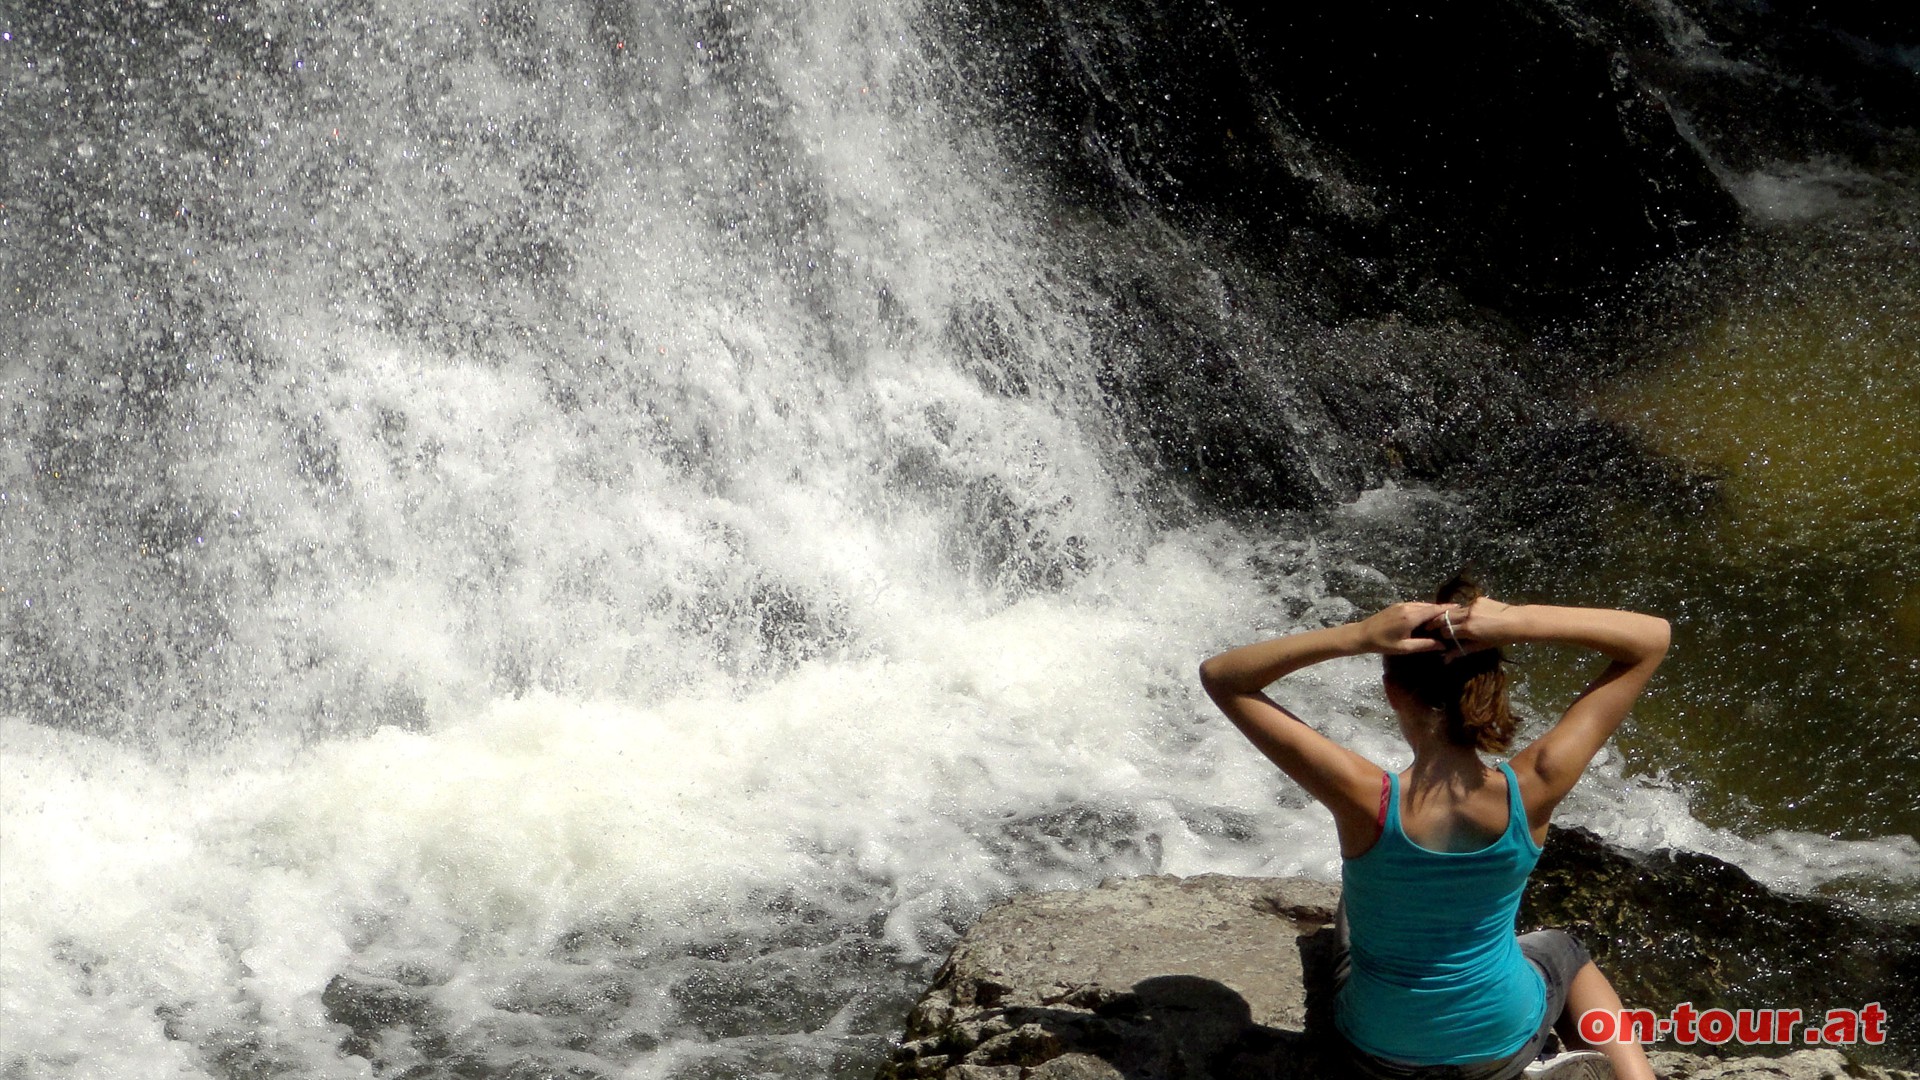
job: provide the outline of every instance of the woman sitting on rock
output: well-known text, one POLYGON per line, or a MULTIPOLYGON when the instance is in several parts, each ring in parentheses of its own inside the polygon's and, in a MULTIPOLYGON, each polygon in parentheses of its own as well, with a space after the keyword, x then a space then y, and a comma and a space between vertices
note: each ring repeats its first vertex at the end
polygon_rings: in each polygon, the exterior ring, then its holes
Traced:
POLYGON ((1337 1028, 1351 1045, 1356 1071, 1381 1080, 1504 1080, 1528 1071, 1554 1028, 1568 1047, 1599 1052, 1566 1054, 1549 1065, 1554 1076, 1605 1075, 1602 1054, 1620 1080, 1654 1080, 1644 1049, 1631 1039, 1592 1047, 1579 1038, 1574 1024, 1587 1010, 1620 1010, 1620 999, 1577 940, 1557 929, 1514 937, 1516 912, 1553 812, 1638 698, 1669 646, 1669 626, 1660 618, 1625 611, 1503 604, 1458 576, 1441 587, 1435 603, 1398 603, 1362 621, 1290 635, 1228 651, 1202 663, 1200 677, 1211 699, 1261 751, 1333 813, 1343 858, 1342 940, 1346 950, 1338 969, 1337 1028), (1300 668, 1364 652, 1384 655, 1384 692, 1415 755, 1412 764, 1397 776, 1321 735, 1263 693, 1263 688, 1300 668), (1610 662, 1549 730, 1497 768, 1486 767, 1478 753, 1507 751, 1513 738, 1500 645, 1549 642, 1595 650, 1610 662))

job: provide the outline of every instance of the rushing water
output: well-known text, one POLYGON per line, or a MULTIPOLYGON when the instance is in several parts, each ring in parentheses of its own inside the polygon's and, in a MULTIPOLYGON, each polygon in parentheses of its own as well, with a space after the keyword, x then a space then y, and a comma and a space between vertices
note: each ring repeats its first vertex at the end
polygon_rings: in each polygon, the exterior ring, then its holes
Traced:
MULTIPOLYGON (((1347 617, 1387 579, 1299 527, 1286 536, 1169 512, 1099 402, 1091 286, 1048 245, 1049 206, 932 87, 943 75, 911 7, 832 2, 628 7, 417 2, 7 15, 7 294, 0 567, 9 658, 0 724, 0 988, 6 1077, 861 1075, 959 926, 1006 892, 1143 872, 1335 873, 1331 825, 1208 713, 1190 678, 1199 656, 1252 634, 1347 617)), ((1624 842, 1714 850, 1794 889, 1846 875, 1911 884, 1920 851, 1900 837, 1831 844, 1797 832, 1723 833, 1696 821, 1680 784, 1624 777, 1616 754, 1566 812, 1624 842)), ((1332 734, 1385 761, 1402 754, 1358 660, 1309 673, 1297 693, 1332 734)), ((1385 489, 1344 512, 1349 518, 1418 515, 1437 494, 1385 489)))

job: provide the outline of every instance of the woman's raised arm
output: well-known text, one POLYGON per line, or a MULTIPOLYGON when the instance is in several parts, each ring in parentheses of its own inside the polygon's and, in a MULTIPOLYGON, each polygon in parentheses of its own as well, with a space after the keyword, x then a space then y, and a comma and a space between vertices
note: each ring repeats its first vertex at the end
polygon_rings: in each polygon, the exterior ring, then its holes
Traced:
POLYGON ((1575 784, 1602 745, 1616 732, 1664 657, 1670 643, 1670 626, 1664 618, 1627 611, 1530 605, 1508 605, 1483 597, 1451 620, 1459 640, 1497 646, 1525 642, 1557 643, 1593 649, 1611 661, 1551 729, 1512 757, 1532 826, 1542 828, 1553 810, 1575 784))
POLYGON ((1257 748, 1334 814, 1343 855, 1358 856, 1376 840, 1375 820, 1383 770, 1360 755, 1321 735, 1263 693, 1265 687, 1293 672, 1330 659, 1372 653, 1406 653, 1442 650, 1446 643, 1413 634, 1448 608, 1438 604, 1399 603, 1359 622, 1302 632, 1237 648, 1210 658, 1200 665, 1200 681, 1211 699, 1257 748))

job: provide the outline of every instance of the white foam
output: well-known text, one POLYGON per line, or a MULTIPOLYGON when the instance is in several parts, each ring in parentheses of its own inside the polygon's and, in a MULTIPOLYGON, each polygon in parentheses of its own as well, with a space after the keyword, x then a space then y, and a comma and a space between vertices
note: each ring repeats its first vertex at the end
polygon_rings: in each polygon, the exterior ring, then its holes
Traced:
POLYGON ((1849 898, 1887 916, 1910 921, 1920 914, 1920 844, 1913 837, 1896 835, 1857 840, 1840 840, 1824 835, 1778 829, 1749 839, 1729 830, 1708 826, 1692 815, 1687 791, 1658 777, 1622 778, 1620 755, 1604 750, 1592 773, 1565 802, 1557 820, 1564 824, 1584 826, 1623 848, 1641 851, 1669 849, 1702 853, 1736 865, 1764 884, 1792 895, 1822 895, 1832 886, 1847 886, 1849 898), (1889 894, 1884 902, 1875 900, 1874 893, 1889 894))
POLYGON ((1772 222, 1802 221, 1824 216, 1864 200, 1874 183, 1867 175, 1832 162, 1809 162, 1781 165, 1771 169, 1758 170, 1729 179, 1729 188, 1744 209, 1761 221, 1772 222))
MULTIPOLYGON (((1194 726, 1188 671, 1211 633, 1204 617, 1237 588, 1188 549, 1169 545, 1061 597, 1035 597, 985 616, 932 609, 899 623, 871 658, 812 662, 746 697, 690 696, 648 707, 530 695, 420 733, 387 728, 366 737, 320 744, 278 761, 168 769, 95 740, 10 721, 4 726, 6 943, 12 1038, 38 1061, 104 1073, 159 1046, 157 1010, 192 1013, 201 1026, 255 1026, 304 1069, 332 1061, 340 1031, 327 1020, 320 995, 341 970, 388 971, 394 958, 424 954, 456 969, 435 996, 456 1027, 488 1023, 499 988, 546 958, 571 928, 642 918, 641 949, 717 919, 753 932, 766 897, 790 892, 834 910, 883 912, 886 943, 909 959, 947 941, 940 916, 1019 887, 1081 883, 1110 869, 1256 869, 1246 844, 1220 847, 1184 828, 1177 808, 1208 803, 1224 780, 1256 809, 1275 783, 1217 723, 1200 730, 1199 746, 1226 751, 1218 762, 1164 728, 1194 726), (1132 831, 1165 837, 1166 857, 1104 864, 1098 853, 1036 868, 1007 859, 999 824, 1036 813, 1091 804, 1138 814, 1132 831), (1141 696, 1158 685, 1174 691, 1157 705, 1141 696)), ((1326 869, 1321 852, 1295 861, 1326 869)))

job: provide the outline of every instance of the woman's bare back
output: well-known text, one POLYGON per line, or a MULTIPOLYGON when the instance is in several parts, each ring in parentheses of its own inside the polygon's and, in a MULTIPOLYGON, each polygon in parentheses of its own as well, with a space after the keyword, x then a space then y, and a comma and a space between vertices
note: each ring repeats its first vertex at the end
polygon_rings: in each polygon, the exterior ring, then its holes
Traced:
MULTIPOLYGON (((1493 844, 1509 828, 1509 797, 1506 778, 1498 769, 1482 767, 1479 776, 1416 777, 1414 767, 1400 773, 1400 816, 1402 832, 1416 845, 1434 851, 1450 853, 1472 852, 1493 844)), ((1536 843, 1544 843, 1546 830, 1543 822, 1539 829, 1529 828, 1536 843)))

